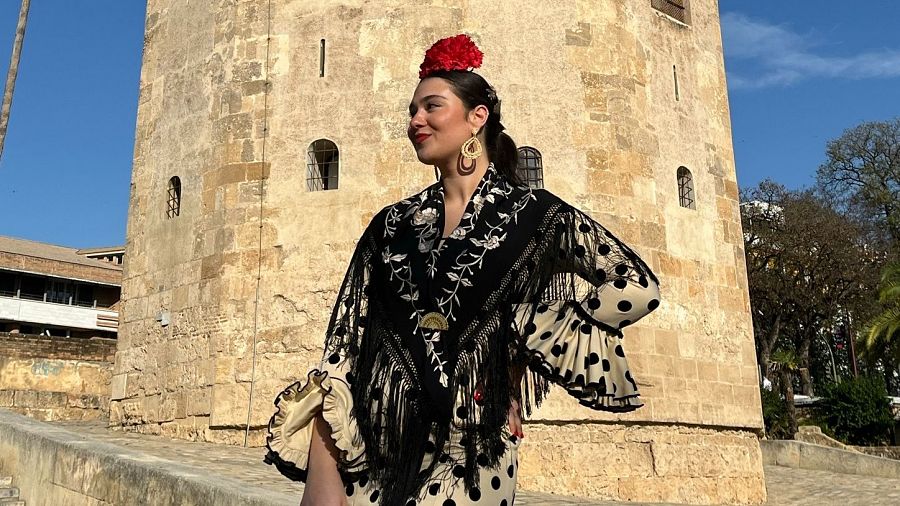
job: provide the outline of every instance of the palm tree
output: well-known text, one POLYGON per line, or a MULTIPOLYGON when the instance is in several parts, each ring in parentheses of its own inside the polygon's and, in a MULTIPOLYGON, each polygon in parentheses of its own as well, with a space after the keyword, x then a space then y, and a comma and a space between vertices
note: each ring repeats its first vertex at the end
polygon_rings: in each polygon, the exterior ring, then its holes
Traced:
POLYGON ((885 367, 885 378, 888 382, 892 377, 894 372, 889 364, 891 361, 885 355, 889 352, 900 358, 900 262, 893 262, 884 268, 879 285, 878 300, 883 310, 865 325, 862 331, 861 348, 862 354, 871 361, 881 359, 885 367))
POLYGON ((23 42, 27 23, 27 16, 30 5, 30 0, 22 0, 16 31, 11 59, 4 92, 2 106, 0 106, 0 158, 2 158, 3 149, 8 126, 12 100, 21 52, 23 42))
POLYGON ((799 357, 795 351, 790 349, 780 348, 773 352, 770 358, 769 367, 771 371, 776 378, 785 404, 785 408, 788 418, 788 425, 787 429, 792 439, 797 430, 797 418, 794 404, 793 377, 795 373, 801 370, 799 357))

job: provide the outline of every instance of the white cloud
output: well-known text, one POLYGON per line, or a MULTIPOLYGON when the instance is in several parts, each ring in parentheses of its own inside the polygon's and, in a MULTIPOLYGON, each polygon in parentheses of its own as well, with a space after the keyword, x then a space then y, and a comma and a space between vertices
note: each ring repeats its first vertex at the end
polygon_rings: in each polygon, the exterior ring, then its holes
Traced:
POLYGON ((736 89, 755 89, 776 86, 786 86, 804 79, 815 78, 838 78, 857 79, 900 76, 900 50, 894 49, 873 50, 850 56, 831 56, 815 53, 816 47, 822 45, 813 34, 799 34, 782 25, 776 25, 738 13, 731 12, 721 15, 724 48, 729 59, 746 60, 761 70, 755 75, 728 73, 729 87, 736 89))

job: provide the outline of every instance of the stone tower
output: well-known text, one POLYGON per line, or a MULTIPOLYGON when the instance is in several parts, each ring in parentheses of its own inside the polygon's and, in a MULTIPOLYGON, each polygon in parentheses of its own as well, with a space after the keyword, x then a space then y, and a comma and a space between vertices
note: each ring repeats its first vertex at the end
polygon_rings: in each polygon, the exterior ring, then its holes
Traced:
POLYGON ((249 445, 261 445, 275 395, 320 359, 326 321, 356 241, 375 211, 432 183, 433 169, 419 164, 405 135, 407 110, 424 50, 439 37, 468 32, 486 53, 482 74, 498 88, 508 129, 519 145, 535 148, 542 157, 544 186, 593 216, 635 248, 661 278, 663 306, 626 331, 626 350, 647 406, 633 413, 616 415, 590 411, 556 390, 526 427, 519 484, 525 488, 620 500, 754 503, 766 498, 757 434, 762 426, 717 1, 713 0, 523 0, 213 0, 148 0, 123 289, 124 306, 112 388, 111 425, 183 438, 242 444, 249 421, 249 445))

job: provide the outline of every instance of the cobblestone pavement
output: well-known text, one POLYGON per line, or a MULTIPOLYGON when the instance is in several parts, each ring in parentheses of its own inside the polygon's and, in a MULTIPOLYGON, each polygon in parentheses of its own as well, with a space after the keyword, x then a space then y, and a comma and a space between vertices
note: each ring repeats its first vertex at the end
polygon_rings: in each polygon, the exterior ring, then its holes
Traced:
MULTIPOLYGON (((264 448, 248 448, 178 440, 161 437, 109 430, 99 422, 48 422, 86 437, 144 452, 155 460, 164 459, 203 469, 209 474, 225 476, 265 489, 296 495, 298 504, 302 493, 302 485, 283 478, 273 467, 262 463, 264 448)), ((766 466, 765 470, 770 506, 817 506, 900 505, 900 480, 766 466)), ((559 506, 582 505, 609 506, 651 506, 638 503, 602 502, 579 498, 545 494, 519 490, 516 496, 516 506, 559 506)), ((652 506, 667 506, 654 502, 652 506)))

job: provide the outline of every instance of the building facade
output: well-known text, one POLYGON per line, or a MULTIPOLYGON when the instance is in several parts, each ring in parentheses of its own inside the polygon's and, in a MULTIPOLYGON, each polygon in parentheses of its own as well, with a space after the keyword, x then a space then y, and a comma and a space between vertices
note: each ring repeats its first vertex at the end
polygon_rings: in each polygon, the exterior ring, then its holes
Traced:
POLYGON ((117 333, 124 247, 77 249, 8 237, 0 236, 0 332, 31 334, 48 336, 86 338, 94 337, 115 338, 117 333))
POLYGON ((661 279, 663 305, 626 332, 626 353, 647 405, 636 412, 618 415, 588 411, 560 391, 555 391, 526 427, 519 482, 525 488, 618 500, 756 503, 766 498, 758 436, 762 424, 717 1, 713 0, 487 1, 234 0, 219 2, 148 0, 148 4, 123 285, 123 314, 111 392, 110 423, 130 430, 236 444, 262 445, 275 395, 319 360, 327 318, 356 241, 375 212, 433 182, 433 169, 419 164, 406 136, 407 110, 424 50, 441 37, 468 32, 486 53, 482 74, 498 89, 509 134, 522 146, 521 161, 529 178, 594 216, 643 256, 661 279))

